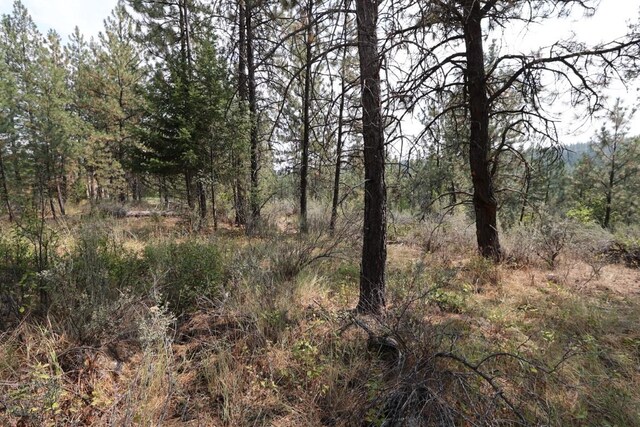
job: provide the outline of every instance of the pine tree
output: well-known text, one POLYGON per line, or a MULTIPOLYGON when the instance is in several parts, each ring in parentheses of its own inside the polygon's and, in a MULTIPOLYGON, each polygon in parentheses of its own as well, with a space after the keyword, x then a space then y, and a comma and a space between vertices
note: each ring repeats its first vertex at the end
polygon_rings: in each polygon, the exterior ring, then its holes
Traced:
POLYGON ((12 14, 2 16, 2 31, 0 31, 1 44, 6 66, 5 71, 8 76, 8 81, 12 80, 14 84, 6 87, 10 89, 10 98, 5 108, 5 123, 3 135, 4 149, 4 172, 8 190, 12 195, 15 205, 22 208, 26 207, 33 200, 32 195, 35 169, 30 157, 28 146, 30 139, 31 122, 33 118, 35 83, 37 79, 37 60, 42 48, 43 40, 27 10, 20 1, 15 1, 12 14))
POLYGON ((16 85, 13 76, 9 71, 7 64, 5 60, 4 47, 0 45, 0 189, 3 207, 5 209, 10 221, 14 220, 11 194, 9 189, 10 185, 8 181, 8 171, 5 165, 5 159, 10 153, 8 144, 12 131, 12 120, 13 100, 15 99, 16 85))
POLYGON ((67 168, 74 153, 75 147, 73 135, 75 122, 69 108, 71 101, 71 96, 68 84, 67 63, 60 37, 56 32, 50 31, 45 45, 41 51, 38 60, 38 71, 33 91, 35 95, 33 107, 29 113, 31 117, 29 151, 33 157, 34 165, 39 165, 36 169, 36 192, 43 198, 47 199, 52 215, 56 216, 56 202, 61 215, 65 215, 65 206, 68 193, 67 180, 67 168))
POLYGON ((85 159, 89 177, 90 194, 97 198, 111 196, 121 201, 129 199, 140 200, 142 185, 140 176, 133 172, 132 153, 136 145, 135 128, 140 120, 144 106, 141 90, 146 71, 141 58, 141 49, 134 39, 134 21, 125 9, 124 4, 121 0, 110 16, 105 21, 104 31, 99 33, 97 42, 91 43, 89 50, 82 46, 82 41, 75 37, 72 50, 74 59, 76 99, 78 114, 83 115, 89 127, 88 142, 85 159))
POLYGON ((637 207, 637 202, 633 202, 637 195, 632 190, 630 194, 627 190, 637 187, 638 175, 638 163, 640 159, 640 143, 638 138, 629 138, 628 133, 629 123, 635 111, 630 111, 622 105, 621 99, 617 99, 612 109, 608 115, 608 125, 603 126, 591 145, 595 154, 597 179, 596 184, 604 200, 604 211, 599 218, 601 225, 605 228, 611 228, 612 224, 618 216, 630 218, 629 211, 637 207), (631 196, 626 203, 621 202, 627 194, 631 196))

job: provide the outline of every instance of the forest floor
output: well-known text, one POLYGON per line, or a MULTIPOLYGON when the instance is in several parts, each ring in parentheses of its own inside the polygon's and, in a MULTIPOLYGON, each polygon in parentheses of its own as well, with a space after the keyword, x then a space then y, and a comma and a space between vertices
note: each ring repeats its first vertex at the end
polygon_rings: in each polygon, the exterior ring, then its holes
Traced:
POLYGON ((221 426, 563 425, 640 426, 640 270, 598 258, 586 258, 567 245, 552 267, 527 249, 521 235, 504 239, 512 255, 498 266, 474 255, 472 227, 453 224, 436 233, 426 224, 396 222, 390 229, 386 314, 380 317, 359 316, 350 311, 357 303, 359 270, 358 223, 343 227, 333 238, 313 231, 305 238, 281 229, 293 219, 279 218, 255 236, 247 237, 242 230, 226 225, 216 232, 195 228, 180 218, 70 218, 63 223, 50 224, 48 269, 32 274, 28 260, 36 242, 27 231, 15 231, 5 222, 0 257, 0 316, 0 425, 33 426, 60 425, 221 426), (45 287, 50 308, 45 313, 37 311, 36 286, 45 287))

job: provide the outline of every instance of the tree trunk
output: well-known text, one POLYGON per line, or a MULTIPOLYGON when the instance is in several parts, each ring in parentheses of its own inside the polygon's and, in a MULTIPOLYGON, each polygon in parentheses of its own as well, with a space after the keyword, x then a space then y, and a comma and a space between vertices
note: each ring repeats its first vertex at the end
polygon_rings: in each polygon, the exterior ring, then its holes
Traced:
POLYGON ((211 142, 209 146, 209 163, 210 185, 211 207, 211 211, 213 222, 213 227, 214 231, 218 230, 217 214, 216 197, 215 184, 216 186, 215 165, 215 155, 214 151, 213 142, 211 142))
POLYGON ((311 75, 312 35, 312 25, 311 27, 313 8, 313 0, 308 0, 307 19, 307 27, 305 45, 306 49, 305 62, 305 75, 304 88, 303 111, 303 126, 302 149, 302 154, 300 172, 300 233, 304 234, 308 233, 307 196, 310 135, 310 113, 311 75))
POLYGON ((189 210, 193 210, 195 208, 195 204, 193 198, 193 194, 192 187, 193 181, 192 177, 191 172, 187 171, 186 173, 185 171, 185 180, 186 192, 187 204, 189 208, 189 210))
POLYGON ((608 185, 606 189, 606 199, 605 214, 603 224, 603 228, 609 228, 612 209, 613 189, 615 181, 616 161, 616 144, 614 143, 612 155, 611 154, 610 168, 608 176, 608 185))
MULTIPOLYGON (((246 35, 246 8, 244 0, 238 2, 238 24, 239 29, 238 38, 238 44, 239 48, 238 57, 238 94, 241 101, 241 111, 245 114, 248 101, 247 78, 246 67, 247 50, 246 35)), ((232 150, 232 162, 235 169, 238 173, 234 181, 234 194, 235 222, 236 226, 246 226, 247 222, 245 180, 241 177, 245 176, 243 172, 245 167, 242 154, 237 152, 237 150, 232 150)))
POLYGON ((166 177, 162 177, 160 183, 160 187, 161 199, 163 200, 164 210, 168 209, 169 205, 169 198, 168 189, 166 181, 166 177))
POLYGON ((336 158, 334 178, 331 216, 329 228, 330 233, 333 234, 336 226, 339 200, 339 196, 341 172, 342 156, 344 134, 343 131, 343 122, 345 99, 346 81, 343 69, 343 74, 341 78, 341 94, 338 118, 338 133, 336 151, 336 158))
POLYGON ((198 180, 196 184, 199 206, 199 214, 201 219, 207 218, 206 217, 207 212, 206 199, 206 191, 204 185, 201 180, 198 180))
POLYGON ((142 191, 140 179, 138 175, 136 174, 131 174, 131 179, 130 183, 133 200, 138 203, 141 202, 142 195, 142 191))
POLYGON ((92 207, 95 205, 97 198, 96 194, 94 176, 94 172, 90 169, 87 174, 87 195, 89 200, 92 207))
POLYGON ((374 0, 356 0, 356 9, 358 32, 358 47, 360 67, 363 119, 364 162, 365 174, 363 247, 360 280, 360 294, 357 312, 376 314, 382 312, 385 306, 386 227, 385 150, 381 110, 380 65, 377 36, 378 3, 374 0))
MULTIPOLYGON (((334 178, 331 217, 329 227, 330 234, 334 235, 337 219, 339 200, 341 172, 342 160, 342 154, 344 142, 344 137, 343 126, 346 91, 346 79, 345 75, 346 71, 345 63, 346 59, 347 47, 344 47, 342 52, 341 73, 341 86, 340 101, 338 115, 338 130, 336 150, 336 158, 334 178)), ((343 37, 346 42, 347 39, 348 14, 344 14, 343 37)))
POLYGON ((527 165, 525 165, 526 170, 525 173, 525 183, 524 187, 523 194, 521 209, 519 221, 522 224, 524 220, 526 209, 529 203, 529 194, 531 183, 531 174, 527 165))
POLYGON ((56 188, 57 199, 60 212, 61 216, 66 216, 65 201, 64 194, 61 187, 59 182, 58 181, 56 188))
POLYGON ((473 201, 476 218, 476 229, 478 248, 483 257, 500 260, 501 252, 497 227, 497 202, 495 198, 492 179, 489 169, 489 154, 490 150, 489 127, 489 104, 487 95, 484 63, 483 38, 481 22, 482 14, 480 2, 473 0, 465 0, 466 17, 464 24, 464 33, 467 59, 466 80, 469 108, 470 135, 469 156, 474 193, 473 201))
POLYGON ((210 190, 211 192, 211 210, 213 221, 213 225, 214 231, 217 231, 218 229, 217 210, 216 199, 215 182, 213 182, 212 181, 210 190))
POLYGON ((257 103, 254 52, 254 31, 252 17, 253 7, 250 0, 248 0, 246 15, 246 42, 248 81, 248 95, 251 125, 250 140, 250 180, 251 184, 250 197, 251 221, 252 227, 256 225, 260 217, 259 186, 259 153, 257 103))
POLYGON ((13 212, 11 205, 7 182, 6 180, 6 176, 3 159, 2 152, 0 152, 0 180, 2 180, 2 187, 5 205, 6 207, 10 222, 13 222, 14 219, 13 212))
POLYGON ((52 197, 51 192, 49 189, 47 192, 47 197, 51 211, 53 219, 56 220, 58 219, 56 212, 53 196, 52 197))

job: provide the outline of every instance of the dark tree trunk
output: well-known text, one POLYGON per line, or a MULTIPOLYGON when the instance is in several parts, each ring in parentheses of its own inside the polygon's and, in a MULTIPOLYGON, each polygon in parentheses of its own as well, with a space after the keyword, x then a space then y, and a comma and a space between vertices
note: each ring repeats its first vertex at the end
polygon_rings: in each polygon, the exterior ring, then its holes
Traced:
POLYGON ((57 184, 57 193, 60 210, 62 216, 66 216, 66 203, 68 199, 68 181, 65 173, 66 167, 65 157, 62 157, 60 163, 60 167, 56 184, 57 184))
POLYGON ((313 9, 313 0, 308 0, 307 19, 307 27, 305 45, 306 50, 305 61, 305 79, 304 84, 303 117, 302 154, 300 172, 300 232, 304 234, 308 233, 307 195, 308 179, 309 156, 310 134, 311 73, 312 38, 313 34, 311 25, 313 9))
POLYGON ((529 195, 531 183, 531 175, 528 166, 525 165, 526 170, 525 173, 525 183, 523 191, 523 197, 519 221, 521 224, 524 220, 526 209, 529 203, 529 195))
POLYGON ((161 199, 163 200, 164 210, 168 209, 169 205, 169 196, 168 189, 166 181, 166 177, 162 177, 160 181, 160 189, 161 199))
POLYGON ((338 133, 336 151, 336 158, 334 178, 332 204, 331 216, 329 228, 331 235, 335 232, 338 210, 341 173, 343 142, 344 137, 343 128, 343 121, 345 100, 346 80, 344 76, 344 69, 341 79, 341 90, 338 120, 338 133))
POLYGON ((10 222, 13 222, 14 219, 13 212, 10 200, 10 197, 7 184, 3 158, 1 151, 0 153, 0 180, 2 180, 2 184, 3 196, 10 222))
POLYGON ((360 66, 363 118, 364 163, 365 173, 363 246, 360 279, 360 294, 357 312, 376 314, 382 312, 385 306, 386 227, 385 150, 381 110, 380 65, 377 36, 378 3, 374 0, 356 0, 356 9, 358 32, 358 47, 360 66))
POLYGON ((186 55, 188 67, 189 76, 191 76, 191 72, 193 69, 192 65, 193 57, 192 53, 191 32, 192 31, 190 23, 190 7, 189 0, 183 0, 184 16, 184 35, 186 51, 186 55))
POLYGON ((606 199, 605 214, 603 224, 603 228, 609 228, 612 209, 613 191, 614 186, 615 182, 616 168, 616 160, 617 142, 614 142, 610 163, 610 167, 608 177, 608 185, 606 189, 606 199))
POLYGON ((213 221, 213 225, 214 231, 218 231, 217 209, 216 199, 215 182, 213 182, 212 181, 210 190, 211 192, 211 210, 213 221))
MULTIPOLYGON (((244 0, 240 0, 238 4, 238 24, 239 29, 238 36, 238 94, 241 101, 241 110, 244 114, 248 98, 246 62, 247 54, 246 31, 246 6, 244 0)), ((235 169, 238 173, 234 181, 234 190, 235 224, 238 226, 245 226, 247 223, 245 179, 243 179, 245 167, 242 154, 236 150, 232 150, 232 161, 235 169)))
POLYGON ((202 219, 206 218, 207 211, 206 200, 206 191, 204 185, 199 179, 196 184, 197 193, 198 197, 199 211, 200 218, 202 219))
POLYGON ((234 160, 234 166, 239 176, 234 179, 234 194, 235 224, 238 226, 245 226, 247 222, 246 201, 246 194, 242 171, 244 170, 243 163, 239 159, 236 152, 234 160))
POLYGON ((51 194, 50 190, 48 190, 47 193, 47 197, 51 211, 53 219, 56 220, 58 219, 56 212, 54 200, 51 194))
POLYGON ((248 81, 248 95, 251 125, 250 140, 250 181, 251 185, 250 194, 251 223, 254 227, 260 217, 259 184, 259 152, 258 129, 257 104, 254 51, 254 32, 252 16, 253 10, 252 0, 247 0, 249 1, 246 12, 246 42, 248 81))
POLYGON ((216 186, 215 165, 215 154, 213 144, 212 142, 209 147, 209 163, 210 185, 211 207, 211 212, 213 221, 213 225, 214 231, 218 230, 217 214, 216 197, 215 184, 216 186))
MULTIPOLYGON (((455 206, 457 203, 457 197, 456 192, 455 181, 452 179, 450 183, 450 202, 451 206, 455 206)), ((451 210, 451 214, 453 215, 455 210, 451 210)))
POLYGON ((189 210, 191 210, 195 209, 195 204, 193 198, 193 193, 192 188, 193 180, 191 172, 185 172, 185 182, 186 190, 187 204, 189 208, 189 210))
POLYGON ((57 183, 56 190, 58 204, 61 216, 66 216, 65 202, 64 193, 62 190, 60 183, 57 183))
POLYGON ((482 256, 496 260, 501 259, 501 250, 498 236, 497 223, 497 202, 495 198, 492 179, 489 168, 490 141, 489 136, 489 103, 487 95, 484 63, 483 38, 481 22, 482 18, 481 2, 473 0, 465 0, 465 19, 463 24, 467 58, 466 80, 469 108, 470 135, 469 156, 474 193, 473 201, 476 218, 476 230, 478 247, 482 256))
MULTIPOLYGON (((333 235, 335 231, 337 219, 339 201, 342 160, 342 155, 344 140, 343 124, 346 93, 346 85, 345 66, 347 47, 344 47, 342 52, 341 75, 341 86, 340 101, 338 115, 338 130, 336 152, 336 159, 334 177, 331 215, 329 227, 330 234, 333 235)), ((344 33, 343 35, 345 42, 347 39, 348 14, 345 14, 343 28, 344 33)))
POLYGON ((92 209, 97 200, 96 187, 94 173, 93 169, 88 171, 87 182, 87 193, 92 209))
POLYGON ((132 190, 133 198, 135 202, 141 202, 142 196, 142 186, 140 178, 138 175, 134 174, 133 176, 132 174, 132 190))

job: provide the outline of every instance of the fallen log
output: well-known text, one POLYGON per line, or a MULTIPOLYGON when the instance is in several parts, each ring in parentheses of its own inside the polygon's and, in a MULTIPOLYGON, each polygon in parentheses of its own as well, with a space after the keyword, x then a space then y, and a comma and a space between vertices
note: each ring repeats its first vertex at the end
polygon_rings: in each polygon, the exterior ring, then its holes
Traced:
POLYGON ((176 217, 180 215, 176 212, 172 211, 163 211, 143 210, 138 211, 126 211, 123 217, 130 218, 134 218, 151 217, 155 216, 168 217, 176 217))

